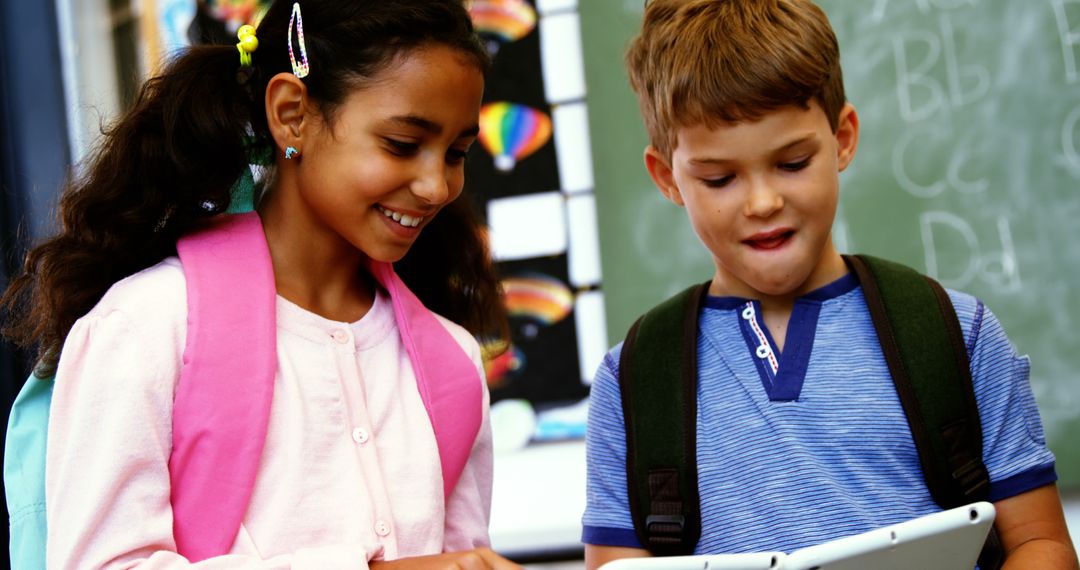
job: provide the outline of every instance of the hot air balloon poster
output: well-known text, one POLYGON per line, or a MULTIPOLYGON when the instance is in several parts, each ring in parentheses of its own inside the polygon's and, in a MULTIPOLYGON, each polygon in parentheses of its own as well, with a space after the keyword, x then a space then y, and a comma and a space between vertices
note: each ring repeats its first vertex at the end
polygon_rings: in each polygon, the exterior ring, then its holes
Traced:
POLYGON ((485 40, 488 51, 493 57, 497 55, 502 45, 519 40, 530 33, 535 27, 537 22, 537 15, 535 9, 527 2, 523 0, 473 0, 468 4, 468 8, 478 34, 485 40))
POLYGON ((524 105, 503 101, 485 104, 481 109, 479 123, 480 127, 479 138, 482 145, 493 157, 495 166, 499 171, 506 172, 512 170, 518 161, 526 158, 549 141, 552 133, 551 119, 542 111, 524 105))
MULTIPOLYGON (((473 146, 466 163, 466 182, 468 190, 478 194, 481 207, 486 200, 560 189, 560 174, 554 144, 554 127, 551 104, 547 101, 541 63, 539 18, 537 24, 514 41, 500 41, 498 53, 486 78, 480 139, 473 146)), ((481 28, 474 10, 474 24, 481 28)), ((525 0, 516 0, 532 7, 525 0)), ((479 5, 478 1, 471 4, 474 8, 479 5)))
MULTIPOLYGON (((560 131, 548 95, 542 62, 541 33, 552 17, 529 0, 474 0, 468 5, 475 25, 494 57, 486 81, 484 99, 479 120, 480 132, 466 162, 466 189, 490 228, 497 269, 502 278, 511 331, 511 343, 505 352, 488 359, 486 369, 492 402, 510 399, 526 399, 539 411, 582 401, 588 391, 579 354, 577 299, 580 292, 596 285, 570 281, 568 222, 570 218, 567 195, 562 191, 556 141, 567 133, 560 131), (506 223, 508 215, 525 216, 530 223, 506 223), (527 203, 533 209, 523 213, 518 206, 527 203)), ((567 12, 564 6, 557 15, 564 19, 567 12)))
POLYGON ((578 360, 575 323, 573 316, 575 293, 567 283, 565 256, 554 256, 549 258, 500 263, 505 304, 509 314, 511 338, 510 350, 487 363, 488 378, 493 400, 519 398, 528 400, 541 409, 553 405, 575 402, 587 395, 587 387, 581 382, 578 360))

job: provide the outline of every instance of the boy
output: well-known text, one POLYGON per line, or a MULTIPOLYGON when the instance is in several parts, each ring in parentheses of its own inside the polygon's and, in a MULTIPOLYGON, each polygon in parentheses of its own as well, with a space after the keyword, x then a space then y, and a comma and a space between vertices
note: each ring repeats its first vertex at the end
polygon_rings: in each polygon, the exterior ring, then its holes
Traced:
MULTIPOLYGON (((845 101, 836 39, 824 13, 809 0, 653 0, 646 5, 642 30, 629 49, 627 65, 651 141, 643 159, 662 195, 687 210, 691 225, 712 256, 716 270, 701 312, 698 331, 697 460, 702 525, 695 553, 788 551, 942 510, 928 493, 908 424, 891 378, 859 283, 829 236, 838 201, 839 175, 850 163, 858 146, 859 122, 854 107, 845 101)), ((974 297, 950 291, 970 358, 974 389, 983 429, 983 458, 990 476, 990 497, 997 510, 996 527, 1007 556, 1006 568, 1077 568, 1077 557, 1067 532, 1057 491, 1053 456, 1046 448, 1028 379, 1028 359, 1016 355, 995 316, 974 297)), ((649 555, 636 537, 628 503, 625 431, 619 384, 620 345, 607 356, 592 387, 588 436, 588 499, 583 521, 588 569, 617 558, 649 555)))

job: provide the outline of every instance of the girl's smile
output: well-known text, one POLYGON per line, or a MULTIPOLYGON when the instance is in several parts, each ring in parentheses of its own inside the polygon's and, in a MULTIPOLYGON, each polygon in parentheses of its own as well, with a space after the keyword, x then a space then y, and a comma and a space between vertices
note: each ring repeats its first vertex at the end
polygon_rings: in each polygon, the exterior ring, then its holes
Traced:
POLYGON ((299 124, 302 143, 299 162, 285 163, 293 172, 283 172, 279 185, 269 194, 269 202, 261 210, 287 209, 291 226, 282 233, 306 236, 304 257, 321 258, 320 266, 340 265, 327 260, 355 260, 347 265, 354 265, 364 258, 393 263, 403 258, 423 230, 442 208, 460 196, 464 183, 464 156, 478 135, 479 108, 483 90, 483 75, 475 63, 452 48, 435 45, 413 50, 398 56, 362 88, 354 91, 331 114, 309 112, 299 124))

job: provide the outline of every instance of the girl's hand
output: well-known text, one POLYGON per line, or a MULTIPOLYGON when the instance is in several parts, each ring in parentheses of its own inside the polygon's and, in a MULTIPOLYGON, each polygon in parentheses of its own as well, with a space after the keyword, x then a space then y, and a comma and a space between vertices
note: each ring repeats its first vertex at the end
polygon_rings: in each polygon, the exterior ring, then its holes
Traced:
POLYGON ((488 548, 478 548, 472 550, 417 557, 404 558, 391 561, 375 561, 369 562, 369 569, 375 570, 521 570, 520 566, 500 556, 488 548))

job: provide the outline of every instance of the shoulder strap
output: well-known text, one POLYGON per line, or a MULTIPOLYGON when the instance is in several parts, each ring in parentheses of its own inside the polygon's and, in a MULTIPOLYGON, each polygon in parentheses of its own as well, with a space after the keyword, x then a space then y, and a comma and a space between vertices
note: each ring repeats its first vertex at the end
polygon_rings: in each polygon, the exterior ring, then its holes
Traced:
POLYGON ((13 403, 8 420, 4 453, 3 476, 9 519, 9 552, 11 568, 26 569, 45 569, 47 527, 45 503, 45 468, 47 433, 54 378, 43 378, 31 373, 13 403))
POLYGON ((444 497, 448 498, 456 484, 467 462, 481 425, 483 401, 482 385, 483 381, 477 367, 447 330, 398 277, 389 263, 371 262, 372 273, 390 295, 400 336, 412 363, 419 391, 428 413, 439 450, 444 482, 444 497))
POLYGON ((699 309, 709 287, 708 282, 687 289, 646 313, 631 328, 623 345, 620 357, 619 378, 627 442, 627 472, 630 509, 638 538, 643 547, 658 555, 692 554, 699 540, 701 524, 696 463, 696 439, 697 333, 699 309))
MULTIPOLYGON (((970 364, 961 328, 948 294, 936 281, 902 265, 865 255, 844 256, 859 279, 881 346, 914 439, 927 486, 934 500, 945 510, 988 498, 990 481, 982 456, 982 431, 970 370, 970 364)), ((981 569, 1001 567, 1001 549, 995 532, 991 531, 979 561, 981 569)))
MULTIPOLYGON (((175 536, 179 552, 193 562, 226 553, 232 545, 250 500, 268 425, 276 367, 276 292, 268 246, 257 213, 227 216, 211 227, 183 238, 177 244, 187 282, 189 310, 187 340, 181 377, 174 402, 173 453, 170 459, 175 536)), ((467 462, 481 424, 483 393, 478 369, 446 329, 403 284, 388 263, 372 263, 372 273, 390 294, 398 328, 414 369, 419 390, 432 423, 440 454, 444 483, 444 496, 448 498, 467 462)))
POLYGON ((193 562, 229 552, 248 505, 265 440, 277 366, 276 345, 276 291, 268 246, 257 214, 249 213, 223 217, 213 226, 181 238, 177 245, 187 285, 188 321, 184 361, 174 401, 172 454, 169 461, 175 538, 178 552, 193 562))
POLYGON ((947 294, 938 283, 902 265, 868 256, 854 256, 848 258, 860 281, 879 340, 914 437, 928 486, 936 502, 944 508, 952 508, 986 498, 989 488, 989 479, 982 461, 982 435, 970 372, 969 360, 958 321, 947 294))

